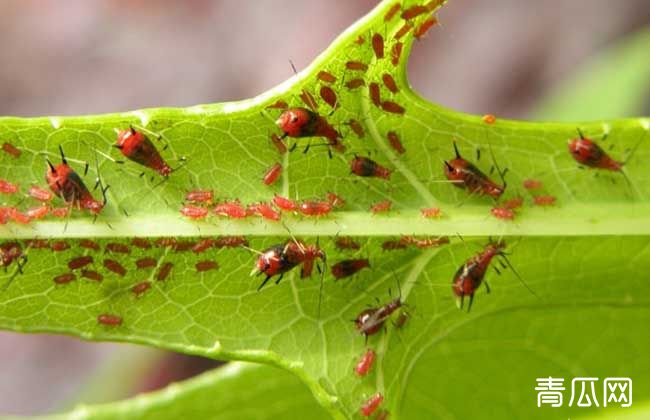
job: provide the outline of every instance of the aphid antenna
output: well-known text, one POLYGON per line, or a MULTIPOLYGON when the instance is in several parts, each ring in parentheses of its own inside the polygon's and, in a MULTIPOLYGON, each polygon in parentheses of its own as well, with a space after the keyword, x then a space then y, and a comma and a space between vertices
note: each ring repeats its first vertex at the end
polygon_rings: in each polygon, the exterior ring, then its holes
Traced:
POLYGON ((295 76, 299 75, 298 74, 298 73, 294 64, 292 60, 290 59, 288 59, 288 61, 290 65, 295 76))
POLYGON ((647 130, 642 137, 638 140, 634 146, 633 146, 628 155, 622 163, 623 166, 627 164, 627 163, 634 154, 638 149, 642 142, 645 138, 647 134, 647 130))
POLYGON ((501 256, 510 270, 512 270, 513 273, 530 293, 538 299, 542 300, 541 299, 533 290, 523 279, 515 269, 505 254, 501 254, 500 256, 501 256))
POLYGON ((297 245, 300 250, 300 252, 304 255, 306 252, 305 248, 300 241, 299 242, 296 238, 285 223, 285 222, 281 220, 282 225, 288 233, 291 238, 292 241, 297 245))
POLYGON ((59 146, 58 146, 62 162, 67 165, 68 164, 66 160, 62 146, 59 143, 59 146))
POLYGON ((577 130, 577 131, 580 139, 582 140, 586 139, 586 138, 580 128, 579 127, 575 129, 577 130))
MULTIPOLYGON (((457 159, 461 159, 462 157, 458 149, 456 139, 455 139, 451 142, 453 142, 453 145, 455 153, 457 159)), ((445 162, 448 166, 447 162, 445 162)))
POLYGON ((488 145, 493 162, 501 179, 503 184, 502 188, 505 190, 507 186, 507 184, 505 178, 508 168, 506 168, 502 171, 499 166, 495 157, 491 143, 488 143, 488 145))

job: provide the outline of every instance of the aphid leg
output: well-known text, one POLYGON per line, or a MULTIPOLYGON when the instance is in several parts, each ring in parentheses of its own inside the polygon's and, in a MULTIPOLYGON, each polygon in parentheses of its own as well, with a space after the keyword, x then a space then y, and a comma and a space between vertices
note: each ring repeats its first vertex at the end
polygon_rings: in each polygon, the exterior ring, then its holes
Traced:
POLYGON ((258 286, 257 291, 259 292, 265 285, 271 277, 267 275, 263 282, 258 286))
POLYGON ((490 294, 491 290, 489 284, 488 285, 487 281, 482 282, 484 283, 488 294, 490 294))
POLYGON ((474 295, 475 294, 470 294, 469 297, 469 301, 467 309, 467 313, 469 313, 471 309, 473 301, 474 295))
POLYGON ((275 282, 276 285, 278 285, 283 278, 284 274, 281 274, 275 282))

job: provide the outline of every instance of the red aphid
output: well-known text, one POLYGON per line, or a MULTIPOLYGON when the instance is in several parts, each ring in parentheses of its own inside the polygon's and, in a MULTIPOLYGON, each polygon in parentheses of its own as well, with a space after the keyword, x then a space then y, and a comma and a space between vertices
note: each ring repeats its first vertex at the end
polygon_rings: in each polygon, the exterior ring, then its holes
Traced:
POLYGON ((365 135, 364 129, 360 122, 356 120, 352 119, 350 119, 347 123, 355 134, 360 138, 363 138, 365 135))
POLYGON ((108 270, 122 277, 126 274, 126 269, 118 262, 114 260, 110 259, 105 259, 103 262, 104 267, 108 270))
POLYGON ((533 198, 535 205, 542 206, 549 206, 554 205, 556 201, 556 197, 551 195, 540 195, 533 198))
POLYGON ((300 97, 304 104, 308 106, 311 110, 315 111, 317 108, 317 104, 312 94, 308 91, 304 89, 303 89, 300 95, 300 97))
POLYGON ((38 249, 42 249, 49 248, 49 243, 47 240, 39 239, 35 239, 33 240, 29 240, 26 244, 28 248, 38 249))
POLYGON ((369 268, 370 266, 368 259, 351 259, 349 260, 344 260, 334 264, 331 268, 332 275, 337 279, 345 278, 351 276, 355 274, 364 268, 369 268))
POLYGON ((277 180, 280 176, 282 172, 282 165, 279 163, 275 163, 273 166, 268 169, 263 178, 263 181, 265 185, 271 185, 277 181, 277 180))
POLYGON ((495 123, 496 122, 496 118, 494 115, 490 114, 487 114, 483 116, 482 119, 486 124, 491 125, 495 123))
POLYGON ((21 154, 21 150, 12 144, 7 142, 4 142, 2 146, 2 150, 6 153, 12 156, 17 159, 18 158, 19 158, 21 154))
POLYGON ((300 203, 299 209, 300 213, 306 216, 318 216, 316 217, 324 216, 330 213, 333 209, 333 205, 328 201, 324 201, 306 200, 300 203))
POLYGON ((173 265, 171 262, 167 262, 163 264, 162 265, 159 270, 157 276, 157 281, 165 281, 171 272, 173 265))
POLYGON ((214 244, 214 240, 209 238, 206 238, 199 241, 192 247, 192 251, 195 253, 202 253, 213 246, 214 244))
POLYGON ((245 218, 248 214, 246 210, 240 203, 237 199, 233 201, 225 202, 218 204, 214 207, 213 211, 216 215, 228 217, 233 218, 245 218))
POLYGON ((361 35, 360 35, 354 40, 355 44, 359 45, 363 45, 364 41, 365 43, 365 38, 361 35))
POLYGON ((137 269, 143 269, 152 268, 156 266, 157 264, 157 260, 151 257, 145 257, 139 259, 135 262, 137 269))
POLYGON ((272 134, 271 136, 271 140, 274 146, 276 147, 280 154, 284 154, 287 152, 287 148, 282 139, 276 134, 272 134))
POLYGON ((375 55, 377 59, 382 59, 384 56, 384 40, 381 34, 377 33, 375 33, 372 37, 372 45, 375 55))
POLYGON ((382 212, 386 212, 390 210, 392 206, 392 202, 389 200, 384 200, 382 201, 377 203, 371 206, 371 209, 370 209, 373 214, 381 213, 382 212))
POLYGON ((403 47, 403 43, 399 42, 396 42, 391 49, 391 63, 396 67, 399 63, 403 47))
POLYGON ((591 168, 596 168, 620 172, 624 163, 617 161, 612 158, 595 142, 583 136, 579 131, 580 137, 570 140, 568 144, 569 151, 574 159, 579 163, 591 168))
POLYGON ((205 218, 208 214, 209 211, 208 208, 191 205, 184 205, 180 211, 181 215, 196 220, 205 218))
POLYGON ((413 238, 410 243, 414 245, 418 248, 422 249, 435 247, 439 247, 446 244, 449 244, 450 242, 449 238, 442 236, 444 237, 431 238, 427 238, 421 239, 413 238))
POLYGON ((514 210, 509 208, 503 207, 495 207, 491 209, 491 214, 496 218, 504 220, 514 220, 515 216, 515 214, 514 210))
POLYGON ((145 281, 138 283, 131 288, 132 293, 137 297, 141 296, 141 295, 151 288, 151 284, 149 281, 145 281))
POLYGON ((336 94, 334 90, 328 86, 322 86, 320 89, 320 95, 323 100, 331 107, 334 108, 338 106, 338 99, 336 94))
POLYGON ((524 201, 522 197, 516 197, 511 199, 510 199, 503 203, 502 207, 505 208, 514 210, 515 209, 520 208, 523 204, 524 201))
POLYGON ((357 61, 350 61, 346 62, 346 67, 348 70, 359 71, 363 71, 365 72, 368 68, 367 64, 357 61))
MULTIPOLYGON (((62 162, 55 167, 48 159, 48 168, 46 174, 46 180, 50 189, 54 194, 63 199, 65 203, 78 209, 85 209, 96 215, 100 213, 106 203, 95 200, 77 173, 68 165, 61 147, 59 146, 62 162)), ((59 217, 59 210, 55 215, 53 210, 52 214, 59 217)))
POLYGON ((369 84, 368 89, 369 87, 369 94, 370 98, 374 105, 378 107, 381 106, 380 87, 377 83, 374 82, 369 84))
POLYGON ((214 192, 211 190, 194 190, 188 192, 185 197, 185 201, 192 203, 208 203, 208 204, 212 202, 214 197, 214 192))
MULTIPOLYGON (((458 269, 453 278, 452 283, 452 290, 457 298, 457 304, 462 310, 464 302, 464 297, 469 295, 468 313, 471 308, 475 292, 483 281, 486 272, 493 258, 499 255, 504 255, 503 251, 507 245, 502 241, 497 242, 491 242, 487 244, 483 250, 469 259, 458 269)), ((486 286, 489 294, 489 287, 486 282, 486 286)))
POLYGON ((195 264, 195 269, 196 267, 197 272, 203 272, 211 270, 215 270, 219 268, 219 264, 214 261, 207 260, 203 261, 200 261, 195 264))
POLYGON ((266 203, 256 203, 254 204, 249 204, 247 208, 247 214, 256 215, 268 220, 275 221, 279 221, 282 215, 277 211, 270 205, 266 203))
POLYGON ((437 218, 441 217, 441 209, 439 208, 425 208, 420 210, 423 217, 428 218, 437 218))
POLYGON ((405 109, 400 105, 392 101, 384 101, 381 103, 381 107, 384 111, 397 114, 401 114, 400 115, 405 113, 405 109))
POLYGON ((178 241, 173 245, 172 249, 176 252, 182 252, 192 250, 196 244, 196 242, 192 241, 178 241))
POLYGON ((341 135, 334 127, 329 124, 326 119, 315 112, 305 108, 290 108, 282 113, 275 123, 283 132, 285 136, 297 138, 310 137, 325 137, 328 141, 328 145, 341 153, 346 149, 340 141, 341 135))
POLYGON ((394 36, 394 38, 396 41, 400 39, 405 35, 412 29, 413 25, 408 22, 406 22, 398 31, 394 36))
POLYGON ((296 211, 299 209, 299 205, 295 201, 288 198, 277 195, 275 195, 272 200, 273 204, 283 211, 296 211))
POLYGON ((398 92, 398 88, 394 79, 389 73, 385 73, 382 75, 382 79, 387 89, 393 93, 397 93, 398 92))
POLYGON ((75 274, 73 273, 65 273, 54 277, 53 281, 57 284, 66 284, 71 282, 75 280, 76 278, 75 274))
POLYGON ((93 263, 93 257, 91 256, 82 256, 74 258, 73 259, 69 261, 67 265, 70 270, 73 270, 85 267, 85 266, 93 263))
POLYGON ((409 313, 405 311, 401 311, 396 320, 394 324, 396 328, 403 328, 403 327, 410 317, 409 313))
POLYGON ((428 10, 432 12, 433 11, 441 5, 445 0, 433 0, 428 3, 425 6, 428 10))
POLYGON ((97 317, 97 321, 101 324, 107 326, 114 327, 119 326, 122 324, 123 320, 121 316, 110 314, 101 314, 97 317))
POLYGON ((10 219, 17 223, 22 224, 28 224, 31 220, 31 218, 26 214, 20 211, 19 209, 15 208, 10 208, 6 211, 9 213, 7 213, 10 219))
POLYGON ((13 261, 17 261, 19 272, 22 272, 22 268, 26 262, 27 257, 25 256, 19 243, 15 242, 7 242, 0 244, 0 267, 5 267, 5 269, 10 266, 13 261))
POLYGON ((384 22, 388 22, 389 21, 399 12, 401 8, 401 4, 399 2, 395 2, 397 3, 393 4, 384 17, 384 22))
POLYGON ((363 403, 360 409, 360 412, 363 417, 368 417, 372 415, 383 401, 384 397, 381 393, 378 392, 372 396, 367 400, 363 403))
POLYGON ((336 82, 337 78, 333 75, 330 73, 326 71, 319 71, 318 75, 317 73, 317 78, 322 81, 327 83, 331 83, 332 84, 336 82))
POLYGON ((233 248, 243 246, 248 246, 249 244, 247 239, 243 236, 224 236, 217 238, 214 242, 214 248, 233 248))
POLYGON ((46 205, 41 205, 43 206, 38 206, 30 208, 25 211, 25 216, 31 220, 44 218, 49 213, 50 209, 50 207, 46 205))
POLYGON ((343 250, 349 249, 354 250, 359 250, 360 248, 360 244, 350 238, 346 237, 340 237, 336 239, 335 244, 338 249, 343 250))
POLYGON ((537 190, 542 188, 542 182, 538 180, 532 179, 527 179, 523 181, 523 187, 528 190, 537 190))
POLYGON ((19 186, 8 181, 0 179, 0 193, 7 194, 13 194, 19 191, 19 186))
POLYGON ((288 104, 285 101, 279 100, 278 101, 266 107, 268 109, 284 109, 288 108, 288 104))
POLYGON ((100 245, 97 243, 91 240, 87 239, 82 239, 78 242, 80 247, 96 251, 100 251, 100 245))
POLYGON ((13 214, 15 210, 13 207, 0 207, 0 224, 4 225, 5 224, 7 223, 13 214))
POLYGON ((60 252, 66 250, 70 248, 70 245, 65 241, 55 241, 50 244, 50 248, 55 252, 60 252))
POLYGON ((359 78, 355 78, 350 80, 345 83, 346 88, 350 89, 350 90, 358 88, 365 85, 365 81, 363 79, 359 78))
POLYGON ((345 205, 346 201, 341 197, 331 192, 327 192, 326 195, 327 200, 333 208, 341 208, 345 205))
POLYGON ((137 131, 131 127, 131 129, 119 131, 117 135, 117 141, 115 145, 125 157, 137 163, 153 170, 165 177, 171 175, 172 169, 164 160, 153 143, 144 133, 137 131))
POLYGON ((367 375, 372 367, 377 354, 372 349, 368 349, 359 361, 355 366, 354 370, 357 376, 363 377, 367 375))
POLYGON ((402 19, 409 20, 414 18, 422 14, 429 12, 429 11, 428 7, 421 5, 415 5, 404 11, 401 15, 402 19))
POLYGON ((430 17, 419 25, 414 31, 414 35, 416 39, 420 39, 425 36, 425 35, 430 29, 432 27, 438 23, 438 21, 436 17, 430 17))
POLYGON ((506 184, 504 180, 503 185, 498 185, 490 179, 472 163, 461 157, 455 142, 454 143, 454 149, 456 154, 456 158, 448 161, 444 161, 444 173, 448 180, 452 181, 453 185, 459 188, 466 189, 472 194, 487 195, 497 199, 505 192, 506 184))
POLYGON ((169 247, 173 247, 177 242, 178 241, 174 238, 168 237, 164 237, 157 239, 154 243, 157 247, 161 247, 164 248, 169 247))
POLYGON ((389 180, 391 173, 391 171, 369 158, 365 157, 361 157, 357 156, 352 160, 350 165, 352 173, 359 176, 364 177, 376 177, 384 179, 389 180))
POLYGON ((382 249, 385 250, 394 250, 403 249, 407 248, 407 244, 401 241, 390 240, 382 243, 382 249))
POLYGON ((391 131, 387 133, 387 137, 391 146, 397 153, 401 154, 405 153, 405 149, 402 144, 400 139, 396 132, 391 131))
POLYGON ((68 216, 70 212, 70 207, 59 207, 55 208, 51 208, 50 211, 50 215, 54 217, 60 218, 64 218, 68 216))
POLYGON ((128 254, 131 252, 129 247, 125 244, 119 243, 107 243, 105 247, 106 252, 128 254))
POLYGON ((151 244, 148 239, 142 238, 134 238, 131 240, 131 244, 136 247, 142 249, 149 249, 151 248, 151 244))
POLYGON ((99 282, 103 281, 103 275, 95 271, 82 269, 80 273, 80 276, 89 280, 99 282))

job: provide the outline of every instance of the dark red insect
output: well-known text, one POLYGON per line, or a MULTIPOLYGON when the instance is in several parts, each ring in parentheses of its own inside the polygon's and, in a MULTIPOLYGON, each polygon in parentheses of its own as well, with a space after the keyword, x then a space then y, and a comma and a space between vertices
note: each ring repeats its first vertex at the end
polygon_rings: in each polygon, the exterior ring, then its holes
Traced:
POLYGON ((338 106, 338 99, 336 94, 334 90, 328 86, 322 86, 320 89, 320 95, 323 100, 331 107, 334 108, 338 106))
POLYGON ((276 134, 272 134, 271 136, 271 140, 274 146, 276 147, 280 154, 284 154, 288 151, 286 146, 280 137, 276 134))
POLYGON ((397 93, 398 92, 398 88, 394 79, 389 73, 385 73, 382 75, 382 79, 387 89, 393 93, 397 93))
POLYGON ((233 201, 229 201, 218 204, 214 207, 213 211, 216 215, 228 217, 233 218, 245 218, 248 214, 245 208, 240 204, 239 200, 235 200, 233 201))
POLYGON ((8 222, 14 212, 14 208, 12 207, 0 207, 0 224, 4 225, 8 222))
POLYGON ((387 133, 387 137, 391 146, 397 153, 401 154, 405 153, 405 150, 398 135, 393 131, 391 131, 387 133))
POLYGON ((385 250, 394 250, 403 249, 407 248, 408 244, 403 242, 403 241, 390 240, 382 243, 382 249, 385 250))
POLYGON ((79 246, 83 248, 90 249, 95 251, 99 251, 101 246, 97 243, 91 240, 87 239, 81 239, 79 242, 79 246))
POLYGON ((297 266, 302 264, 301 277, 305 278, 310 276, 312 271, 314 261, 318 258, 325 262, 326 260, 326 254, 316 245, 307 245, 300 241, 289 240, 284 244, 274 245, 263 251, 257 260, 251 275, 262 274, 267 276, 258 288, 258 291, 264 287, 268 280, 277 275, 276 285, 280 282, 284 274, 297 266))
POLYGON ((421 5, 415 5, 404 11, 401 15, 402 19, 409 20, 421 15, 422 14, 429 12, 429 11, 428 7, 421 5))
POLYGON ((122 277, 126 274, 126 269, 118 262, 114 260, 110 259, 105 259, 103 262, 104 267, 108 270, 122 277))
POLYGON ((21 245, 16 242, 5 242, 0 245, 0 267, 4 267, 5 271, 15 260, 17 265, 17 271, 3 287, 2 290, 7 289, 17 274, 22 274, 22 271, 27 262, 27 256, 23 252, 21 245))
POLYGON ((285 136, 297 138, 312 137, 325 137, 328 141, 329 146, 340 152, 344 152, 345 148, 340 141, 341 135, 336 129, 328 123, 326 119, 315 112, 305 108, 290 108, 282 113, 275 123, 283 132, 285 136))
POLYGON ((167 262, 163 264, 162 265, 159 270, 157 276, 157 281, 165 281, 171 272, 173 265, 171 262, 167 262))
POLYGON ((314 216, 318 217, 327 215, 332 211, 333 205, 328 201, 324 201, 306 200, 300 203, 299 209, 300 213, 306 216, 314 216))
POLYGON ((360 412, 363 417, 368 417, 372 415, 383 401, 384 397, 381 393, 377 392, 367 400, 363 403, 360 409, 360 412))
POLYGON ((50 244, 50 248, 55 252, 60 252, 66 250, 70 248, 70 245, 65 241, 55 241, 57 242, 53 242, 50 244))
POLYGON ((69 261, 67 265, 70 270, 73 270, 85 267, 85 266, 93 263, 93 257, 91 256, 82 256, 74 258, 73 259, 69 261))
POLYGON ((131 240, 131 244, 136 247, 142 249, 149 249, 151 248, 151 244, 147 239, 143 238, 134 238, 131 240))
POLYGON ((214 261, 207 260, 203 261, 200 261, 195 264, 195 269, 196 267, 197 272, 203 272, 211 270, 215 270, 219 268, 219 264, 214 261))
POLYGON ((19 191, 19 186, 8 181, 0 179, 0 193, 7 194, 13 194, 19 191))
MULTIPOLYGON (((48 168, 46 175, 46 180, 50 189, 54 194, 63 199, 65 203, 78 209, 85 209, 96 215, 100 213, 106 203, 95 200, 79 176, 68 164, 63 153, 63 149, 59 146, 62 162, 56 167, 47 159, 48 168)), ((104 194, 106 189, 102 187, 102 193, 104 194)), ((57 213, 56 217, 61 217, 57 213)), ((54 214, 55 208, 51 213, 54 214)))
POLYGON ((355 366, 354 370, 357 376, 363 377, 367 375, 372 367, 377 354, 372 349, 368 349, 363 355, 359 362, 355 366))
POLYGON ((299 209, 299 205, 295 201, 288 198, 277 195, 276 194, 272 200, 273 204, 283 211, 296 211, 299 209))
POLYGON ((145 281, 138 283, 131 288, 132 293, 137 297, 141 296, 144 293, 151 288, 151 283, 148 281, 145 281))
POLYGON ((333 208, 341 208, 345 205, 346 201, 341 197, 331 192, 327 192, 326 195, 327 200, 333 208))
POLYGON ((365 85, 365 81, 363 79, 359 78, 355 78, 350 80, 345 83, 346 88, 350 89, 350 90, 358 88, 365 85))
POLYGON ((409 313, 408 312, 403 310, 404 311, 401 311, 396 320, 394 324, 396 328, 403 328, 403 327, 410 317, 409 313))
POLYGON ((403 47, 403 44, 400 42, 396 42, 391 49, 391 63, 396 67, 399 63, 403 47))
POLYGON ((350 61, 346 62, 346 67, 348 70, 357 71, 361 71, 365 72, 368 68, 367 64, 357 61, 350 61))
POLYGON ((31 218, 27 215, 16 208, 10 208, 6 211, 8 211, 7 215, 15 222, 21 224, 28 224, 31 220, 31 218))
POLYGON ((249 204, 246 211, 250 215, 254 215, 262 217, 267 220, 275 221, 279 221, 282 215, 277 211, 270 205, 266 203, 255 203, 253 204, 249 204))
POLYGON ((384 17, 384 22, 388 22, 389 21, 399 12, 401 8, 401 4, 397 1, 396 3, 392 5, 390 9, 387 12, 384 17))
POLYGON ((368 259, 351 259, 349 260, 344 260, 334 264, 331 268, 332 275, 337 279, 345 278, 351 276, 355 274, 364 268, 369 268, 370 266, 368 259))
POLYGON ((145 257, 140 259, 136 260, 135 264, 138 269, 143 269, 155 267, 157 264, 157 260, 151 257, 145 257))
POLYGON ((347 123, 355 134, 360 138, 363 138, 365 135, 364 129, 360 122, 356 120, 352 119, 350 119, 347 123))
POLYGON ((441 209, 439 208, 425 208, 420 210, 423 217, 428 218, 439 218, 441 215, 441 209))
POLYGON ((355 322, 356 327, 362 335, 368 336, 375 334, 380 331, 386 321, 395 311, 403 306, 403 303, 400 298, 396 298, 382 306, 375 308, 369 308, 363 311, 356 317, 355 322))
POLYGON ((542 188, 542 182, 534 179, 527 179, 523 181, 523 187, 528 190, 537 190, 542 188))
POLYGON ((617 161, 612 158, 596 143, 590 139, 585 137, 579 129, 579 138, 576 138, 569 141, 568 146, 569 151, 575 160, 579 163, 591 168, 603 169, 613 171, 620 172, 624 164, 624 162, 617 161))
POLYGON ((490 114, 487 114, 483 116, 482 119, 486 124, 491 125, 495 123, 496 122, 496 118, 494 115, 490 114))
MULTIPOLYGON (((490 179, 474 165, 462 157, 459 152, 456 144, 454 141, 454 148, 456 155, 455 159, 448 161, 444 161, 444 173, 448 180, 452 181, 453 185, 459 188, 466 189, 472 194, 487 195, 495 198, 499 198, 505 190, 506 186, 505 179, 502 185, 498 185, 490 179)), ((503 173, 499 170, 500 175, 503 179, 503 173)))
POLYGON ((384 111, 397 114, 401 114, 400 115, 405 113, 405 109, 400 105, 392 101, 384 101, 381 103, 381 107, 384 111))
POLYGON ((106 252, 128 254, 131 252, 129 247, 127 245, 119 243, 107 243, 105 247, 106 252))
POLYGON ((375 55, 377 59, 382 59, 384 56, 384 40, 381 34, 377 33, 375 33, 372 37, 372 45, 375 55))
POLYGON ((386 212, 390 210, 392 206, 392 202, 389 200, 384 200, 382 201, 377 203, 373 205, 372 205, 370 209, 373 214, 381 213, 382 212, 386 212))
POLYGON ((279 100, 278 101, 266 107, 268 109, 284 109, 288 108, 288 104, 285 101, 279 100))
POLYGON ((397 41, 403 37, 405 35, 412 29, 413 25, 408 22, 406 22, 396 33, 394 37, 395 40, 397 41))
POLYGON ((224 236, 217 238, 214 242, 214 248, 223 248, 227 247, 232 248, 243 246, 248 246, 249 244, 247 239, 243 236, 224 236))
POLYGON ((202 253, 213 246, 214 244, 214 240, 209 238, 206 238, 199 241, 192 247, 192 251, 195 253, 202 253))
POLYGON ((30 240, 26 243, 28 247, 29 248, 38 249, 42 249, 49 248, 49 243, 47 240, 37 239, 33 239, 35 240, 30 240))
POLYGON ((340 237, 336 239, 335 244, 338 249, 343 250, 349 249, 354 250, 359 250, 360 248, 360 244, 352 239, 347 237, 340 237))
POLYGON ((515 212, 512 209, 504 207, 495 207, 491 209, 491 214, 496 218, 504 220, 514 220, 515 216, 515 212))
POLYGON ((28 219, 32 220, 41 219, 45 217, 49 213, 50 209, 50 207, 46 205, 42 205, 40 206, 32 207, 26 210, 24 214, 28 219))
POLYGON ((70 207, 60 207, 56 208, 52 208, 50 209, 50 213, 53 217, 62 218, 66 217, 69 215, 70 211, 70 207))
POLYGON ((208 208, 191 205, 184 205, 180 211, 181 215, 196 220, 205 218, 208 214, 209 211, 208 208))
POLYGON ((523 205, 524 200, 520 197, 517 197, 510 199, 503 203, 502 207, 504 208, 513 210, 519 208, 523 205))
POLYGON ((122 324, 123 320, 121 316, 110 314, 101 314, 97 317, 97 321, 102 325, 114 327, 119 326, 122 324))
POLYGON ((556 201, 556 197, 551 195, 540 195, 533 198, 535 205, 542 206, 549 206, 554 205, 556 201))
POLYGON ((369 84, 368 89, 369 87, 369 94, 370 98, 374 105, 378 107, 381 106, 380 87, 377 83, 374 82, 369 84))
POLYGON ((66 284, 71 282, 75 280, 76 278, 75 274, 73 273, 65 273, 54 277, 53 281, 57 284, 66 284))
POLYGON ((430 17, 419 25, 414 31, 414 35, 418 40, 425 36, 426 34, 430 29, 432 27, 438 23, 438 21, 436 17, 430 17))
POLYGON ((176 252, 182 252, 192 250, 196 244, 194 241, 177 241, 172 247, 172 249, 176 252))
POLYGON ((185 201, 193 203, 208 203, 208 204, 212 202, 214 197, 214 192, 211 190, 194 190, 188 192, 185 197, 185 201))
POLYGON ((280 176, 282 172, 282 165, 279 163, 275 163, 273 166, 268 169, 263 178, 263 181, 265 185, 271 185, 277 181, 277 180, 280 176))
POLYGON ((332 84, 336 82, 337 78, 333 75, 330 73, 326 71, 319 71, 318 75, 317 73, 317 78, 322 81, 328 83, 332 84))
POLYGON ((169 176, 173 169, 166 163, 153 143, 144 133, 137 131, 132 127, 130 129, 119 131, 117 135, 117 141, 114 147, 118 148, 125 157, 137 163, 153 170, 165 177, 169 176))
POLYGON ((21 154, 21 150, 12 144, 7 142, 4 142, 2 146, 2 150, 6 153, 12 156, 17 159, 18 158, 19 158, 21 154))
POLYGON ((363 177, 376 177, 388 180, 391 174, 391 171, 369 158, 365 157, 361 157, 357 156, 351 162, 351 172, 356 175, 363 177))
POLYGON ((103 279, 103 275, 95 271, 82 269, 80 273, 80 276, 87 279, 98 282, 101 282, 103 279))

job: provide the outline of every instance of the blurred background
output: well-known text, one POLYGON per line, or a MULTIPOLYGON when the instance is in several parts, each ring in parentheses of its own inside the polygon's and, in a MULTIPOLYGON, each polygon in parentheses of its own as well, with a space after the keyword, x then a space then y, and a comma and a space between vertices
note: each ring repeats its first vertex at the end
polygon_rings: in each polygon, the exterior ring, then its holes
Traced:
MULTIPOLYGON (((378 3, 371 0, 269 0, 265 1, 215 0, 172 1, 168 0, 66 0, 45 2, 34 0, 3 0, 0 18, 0 115, 30 116, 90 114, 163 106, 182 106, 242 99, 257 95, 293 75, 287 59, 292 59, 298 69, 304 68, 343 30, 378 3)), ((439 15, 442 25, 432 30, 425 41, 417 43, 408 67, 411 83, 425 98, 451 108, 474 114, 492 113, 504 118, 530 118, 549 114, 540 113, 537 105, 566 80, 590 65, 589 58, 625 36, 650 24, 650 3, 646 0, 556 0, 544 1, 498 0, 451 0, 439 15)), ((128 345, 89 343, 66 337, 0 333, 0 414, 39 414, 63 409, 77 402, 100 402, 126 397, 142 391, 154 389, 217 366, 217 362, 128 345)), ((650 114, 650 98, 634 109, 646 115, 650 114)))

